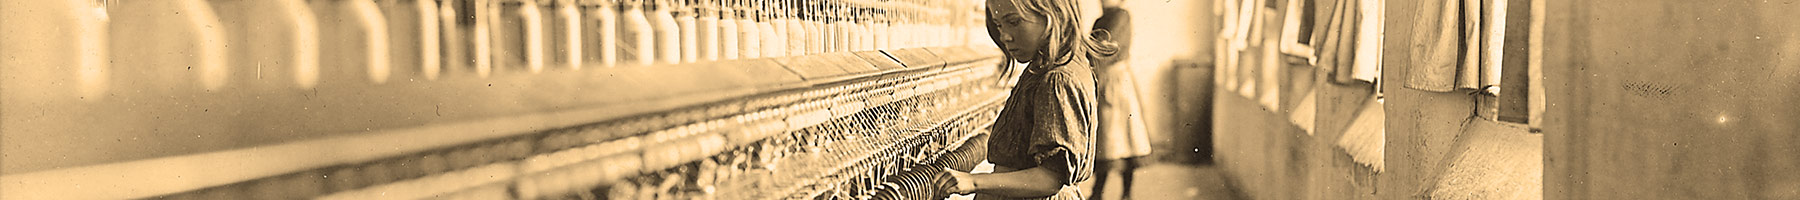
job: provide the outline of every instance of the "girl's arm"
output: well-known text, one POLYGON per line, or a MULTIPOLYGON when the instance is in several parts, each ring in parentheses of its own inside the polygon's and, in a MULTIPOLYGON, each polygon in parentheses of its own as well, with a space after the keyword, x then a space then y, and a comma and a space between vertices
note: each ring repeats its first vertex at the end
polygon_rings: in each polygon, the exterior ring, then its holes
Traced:
POLYGON ((1086 180, 1091 172, 1092 153, 1088 147, 1094 144, 1088 134, 1093 131, 1090 127, 1094 117, 1093 75, 1087 71, 1087 66, 1071 67, 1047 72, 1042 80, 1046 88, 1029 89, 1023 95, 1011 98, 1025 98, 1035 102, 1026 107, 1036 113, 1030 117, 1031 126, 1027 133, 1032 140, 1026 150, 1033 155, 1010 155, 1015 156, 1029 156, 1037 162, 1037 166, 1017 171, 983 174, 970 174, 952 169, 944 169, 949 177, 940 180, 939 187, 954 193, 965 194, 976 192, 981 194, 1019 198, 1055 196, 1065 186, 1086 180))
POLYGON ((1013 198, 1028 198, 1045 197, 1056 195, 1066 183, 1062 183, 1065 179, 1063 173, 1041 167, 1035 167, 1027 169, 1008 172, 973 174, 947 169, 958 183, 957 187, 951 192, 965 194, 970 192, 1013 198))

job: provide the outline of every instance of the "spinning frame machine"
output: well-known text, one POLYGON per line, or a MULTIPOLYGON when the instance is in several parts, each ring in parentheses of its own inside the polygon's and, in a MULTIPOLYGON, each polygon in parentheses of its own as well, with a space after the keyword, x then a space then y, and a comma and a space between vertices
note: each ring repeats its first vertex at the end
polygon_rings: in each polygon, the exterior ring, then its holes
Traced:
POLYGON ((1002 60, 981 34, 973 6, 909 1, 782 1, 793 8, 745 7, 760 2, 740 1, 739 11, 764 11, 761 21, 833 21, 839 31, 811 31, 835 38, 824 44, 793 43, 785 54, 704 60, 681 57, 632 64, 631 58, 598 56, 635 50, 584 30, 607 30, 592 21, 622 1, 348 0, 297 1, 180 0, 174 1, 73 1, 36 4, 61 12, 73 38, 49 38, 71 56, 39 58, 46 66, 5 66, 16 77, 6 81, 7 114, 39 109, 49 112, 7 116, 8 153, 17 155, 6 168, 3 194, 6 199, 107 199, 130 198, 197 199, 913 199, 943 196, 928 189, 934 171, 946 167, 968 170, 982 159, 986 128, 998 112, 1007 87, 996 67, 1002 60), (875 36, 879 31, 917 33, 913 36, 875 36), (792 12, 788 18, 766 16, 792 12))

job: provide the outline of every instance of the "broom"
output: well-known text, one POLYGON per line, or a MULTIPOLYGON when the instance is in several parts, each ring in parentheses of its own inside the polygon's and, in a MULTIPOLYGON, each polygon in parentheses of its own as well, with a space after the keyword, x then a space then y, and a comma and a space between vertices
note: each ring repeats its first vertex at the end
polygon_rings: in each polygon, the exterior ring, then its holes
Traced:
POLYGON ((1384 130, 1385 118, 1382 101, 1379 97, 1363 101, 1365 102, 1343 136, 1337 141, 1337 145, 1348 153, 1356 163, 1370 167, 1376 172, 1382 172, 1384 164, 1385 128, 1384 130))

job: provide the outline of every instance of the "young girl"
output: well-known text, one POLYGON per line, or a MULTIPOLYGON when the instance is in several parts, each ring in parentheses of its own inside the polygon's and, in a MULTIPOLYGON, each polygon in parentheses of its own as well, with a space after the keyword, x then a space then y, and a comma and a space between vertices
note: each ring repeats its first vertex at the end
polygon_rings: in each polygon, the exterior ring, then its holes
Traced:
POLYGON ((1087 180, 1091 173, 1094 141, 1090 136, 1095 131, 1096 113, 1095 79, 1088 58, 1110 56, 1117 49, 1097 42, 1089 35, 1090 29, 1082 23, 1081 10, 1073 0, 987 0, 989 33, 1011 61, 1025 62, 1029 65, 1020 76, 991 131, 987 148, 987 160, 996 165, 993 173, 975 174, 949 169, 937 184, 942 190, 958 194, 978 194, 977 199, 1082 199, 1074 184, 1087 180))
POLYGON ((1125 0, 1106 0, 1102 2, 1103 12, 1094 25, 1096 37, 1103 42, 1117 45, 1119 49, 1114 56, 1094 58, 1100 119, 1097 126, 1096 139, 1096 159, 1092 192, 1092 199, 1102 199, 1107 191, 1108 179, 1113 170, 1119 170, 1121 199, 1129 199, 1136 169, 1143 164, 1143 158, 1151 154, 1152 149, 1140 102, 1138 93, 1128 60, 1128 47, 1131 41, 1131 24, 1129 12, 1121 7, 1125 0))

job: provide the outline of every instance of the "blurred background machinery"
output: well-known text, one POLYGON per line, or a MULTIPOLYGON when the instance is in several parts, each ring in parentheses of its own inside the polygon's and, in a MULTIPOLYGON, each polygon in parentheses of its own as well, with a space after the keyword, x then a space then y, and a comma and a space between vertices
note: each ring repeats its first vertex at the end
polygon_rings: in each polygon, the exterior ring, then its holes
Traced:
POLYGON ((949 167, 967 170, 980 161, 985 132, 1005 96, 1000 57, 981 30, 979 1, 861 0, 166 0, 6 1, 5 69, 4 162, 0 162, 4 199, 742 199, 905 199, 940 195, 921 188, 933 170, 949 167))

